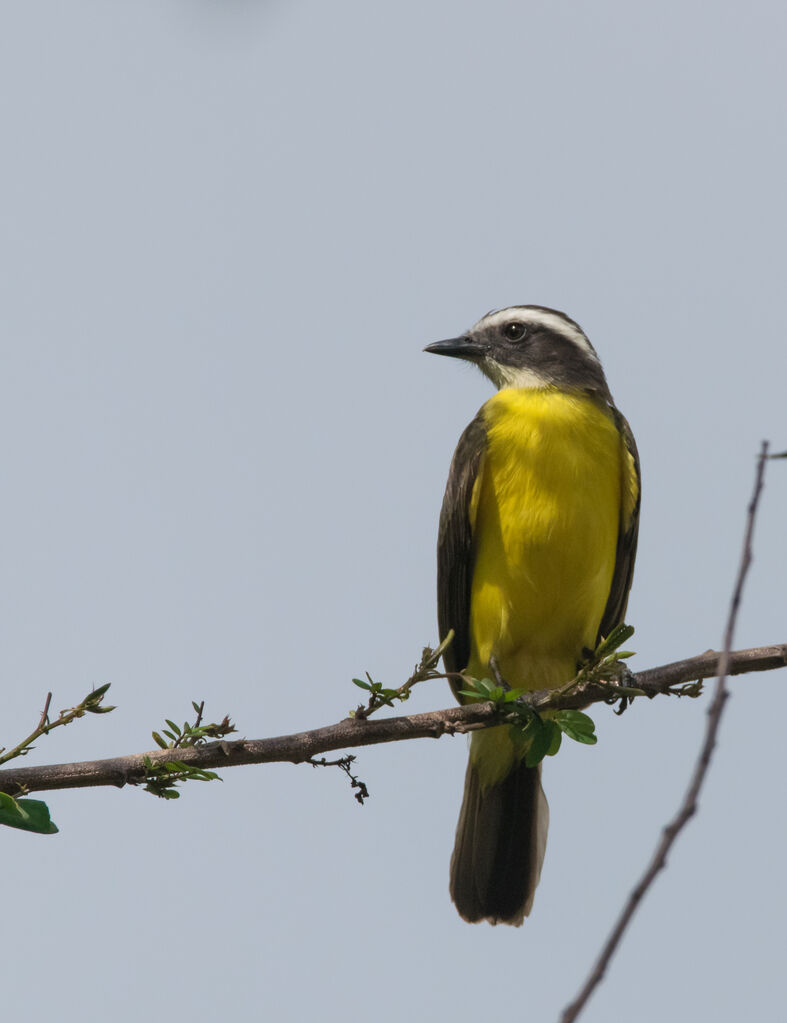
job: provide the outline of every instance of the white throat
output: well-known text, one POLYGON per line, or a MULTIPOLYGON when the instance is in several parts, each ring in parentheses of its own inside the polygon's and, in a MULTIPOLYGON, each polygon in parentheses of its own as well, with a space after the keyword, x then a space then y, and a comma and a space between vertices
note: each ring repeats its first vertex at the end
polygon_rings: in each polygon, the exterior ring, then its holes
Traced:
POLYGON ((479 362, 479 367, 498 389, 511 388, 543 389, 549 387, 551 383, 533 369, 526 367, 514 367, 500 364, 488 359, 479 362))

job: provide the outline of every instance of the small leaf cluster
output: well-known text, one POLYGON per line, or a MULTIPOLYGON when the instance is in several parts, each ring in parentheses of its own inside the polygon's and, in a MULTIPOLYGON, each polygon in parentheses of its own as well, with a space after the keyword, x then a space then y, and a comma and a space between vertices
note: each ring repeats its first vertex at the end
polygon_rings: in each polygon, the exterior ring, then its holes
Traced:
POLYGON ((543 716, 521 701, 526 692, 521 689, 506 689, 488 679, 467 679, 471 688, 461 690, 460 694, 473 702, 488 701, 507 711, 506 718, 509 722, 509 734, 517 756, 523 760, 528 767, 535 767, 547 756, 554 756, 560 748, 563 734, 574 741, 593 746, 597 741, 594 722, 588 715, 576 710, 550 711, 543 716))
MULTIPOLYGON (((582 666, 576 676, 562 691, 569 690, 591 682, 616 681, 626 669, 621 662, 634 656, 634 652, 620 649, 621 645, 633 636, 635 629, 631 626, 621 623, 613 628, 608 636, 601 640, 596 649, 582 666)), ((635 691, 631 690, 628 695, 645 695, 639 690, 635 691)))
MULTIPOLYGON (((153 739, 161 749, 172 749, 202 746, 209 740, 219 739, 237 730, 226 715, 220 723, 202 724, 204 702, 191 701, 196 717, 193 723, 186 721, 181 727, 171 719, 165 719, 166 728, 152 732, 153 739)), ((156 763, 148 756, 143 756, 145 771, 145 790, 161 798, 170 799, 179 798, 180 794, 176 787, 180 783, 193 780, 202 781, 222 780, 216 772, 194 767, 174 758, 163 763, 156 763)))
POLYGON ((105 706, 101 703, 112 683, 107 683, 91 691, 75 709, 74 718, 83 716, 84 713, 102 714, 109 713, 117 708, 114 706, 105 706))
POLYGON ((202 781, 223 780, 216 772, 205 770, 191 766, 179 760, 169 760, 164 763, 155 764, 149 756, 144 756, 143 761, 146 773, 144 790, 160 798, 169 799, 176 799, 180 797, 180 793, 176 787, 179 783, 193 780, 202 781))
POLYGON ((444 640, 436 648, 424 647, 421 658, 406 682, 398 688, 386 688, 372 679, 369 673, 365 671, 366 681, 358 678, 352 678, 353 684, 369 693, 370 697, 366 706, 358 706, 354 711, 350 711, 350 716, 363 720, 383 706, 394 707, 394 701, 404 702, 409 698, 412 688, 419 683, 428 680, 447 677, 436 670, 439 660, 454 638, 454 630, 450 630, 444 640))
POLYGON ((509 726, 509 733, 516 751, 529 767, 534 767, 546 756, 553 756, 559 751, 563 735, 582 744, 593 745, 597 742, 594 721, 587 715, 577 710, 563 710, 551 713, 549 717, 543 717, 536 712, 531 710, 523 724, 513 724, 509 726))
POLYGON ((357 678, 352 679, 353 684, 371 694, 367 707, 362 709, 366 712, 361 715, 357 710, 353 716, 364 717, 383 706, 393 707, 395 699, 401 702, 406 701, 410 695, 408 690, 386 688, 372 679, 368 672, 365 672, 367 681, 357 678))
POLYGON ((210 739, 218 739, 237 731, 227 715, 220 723, 202 724, 202 715, 204 708, 204 701, 198 703, 191 701, 197 716, 193 724, 186 722, 180 727, 170 719, 165 719, 165 723, 168 727, 162 730, 165 740, 158 731, 152 731, 152 738, 161 749, 190 747, 202 745, 210 739))

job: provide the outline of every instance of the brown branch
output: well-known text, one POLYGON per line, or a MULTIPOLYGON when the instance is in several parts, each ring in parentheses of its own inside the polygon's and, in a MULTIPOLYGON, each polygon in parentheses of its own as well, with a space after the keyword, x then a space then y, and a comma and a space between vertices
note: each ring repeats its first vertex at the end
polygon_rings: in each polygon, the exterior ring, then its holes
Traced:
MULTIPOLYGON (((670 686, 684 684, 687 680, 711 678, 718 674, 719 662, 723 651, 708 650, 704 654, 638 673, 634 684, 650 695, 655 695, 667 691, 670 686)), ((740 674, 770 670, 787 665, 787 644, 753 648, 730 652, 727 674, 731 676, 740 674)))
MULTIPOLYGON (((714 674, 718 674, 713 700, 709 709, 705 735, 689 786, 678 812, 665 828, 650 862, 629 896, 589 976, 577 997, 564 1011, 560 1023, 573 1023, 578 1017, 594 990, 603 978, 610 961, 639 905, 660 871, 665 867, 668 854, 678 835, 697 810, 699 794, 709 768, 725 703, 729 694, 726 685, 728 675, 733 673, 732 666, 736 658, 730 651, 745 579, 752 560, 752 538, 757 509, 763 486, 765 465, 768 454, 768 442, 764 441, 760 452, 752 495, 748 507, 743 546, 737 575, 730 603, 724 637, 723 649, 720 654, 710 653, 716 658, 714 674)), ((752 656, 751 661, 756 663, 759 659, 752 656)), ((679 669, 680 662, 673 667, 679 669)))
MULTIPOLYGON (((301 763, 326 752, 418 738, 438 738, 443 735, 466 732, 500 723, 502 713, 491 703, 460 706, 423 714, 364 720, 348 718, 327 727, 268 739, 223 741, 178 749, 176 759, 196 768, 212 769, 251 764, 278 762, 301 763)), ((98 786, 117 786, 144 783, 146 772, 143 758, 147 756, 154 766, 173 760, 173 750, 158 749, 150 752, 102 760, 34 767, 22 767, 0 770, 0 791, 15 795, 26 792, 98 786)), ((649 696, 674 692, 677 686, 714 675, 720 655, 710 651, 696 657, 644 671, 627 679, 626 684, 642 690, 649 696)), ((615 697, 614 684, 592 686, 565 694, 543 691, 528 694, 525 701, 535 709, 577 709, 615 697)), ((787 643, 733 652, 729 655, 729 673, 733 674, 787 667, 787 643)))

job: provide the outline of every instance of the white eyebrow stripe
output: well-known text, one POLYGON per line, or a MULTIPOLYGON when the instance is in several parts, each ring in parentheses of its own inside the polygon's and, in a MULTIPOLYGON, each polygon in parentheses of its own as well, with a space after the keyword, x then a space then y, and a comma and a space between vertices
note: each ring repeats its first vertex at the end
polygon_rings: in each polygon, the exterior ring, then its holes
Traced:
POLYGON ((473 327, 473 331, 482 327, 495 326, 504 322, 516 321, 543 327, 566 338, 592 357, 594 361, 599 362, 598 356, 587 338, 581 330, 556 313, 544 310, 528 308, 510 307, 491 313, 484 317, 473 327))

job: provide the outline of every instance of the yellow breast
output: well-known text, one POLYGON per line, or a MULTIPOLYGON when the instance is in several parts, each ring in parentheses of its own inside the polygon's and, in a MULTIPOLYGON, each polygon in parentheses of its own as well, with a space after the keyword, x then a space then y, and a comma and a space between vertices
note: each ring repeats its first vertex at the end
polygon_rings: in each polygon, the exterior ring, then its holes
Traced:
POLYGON ((531 689, 553 687, 571 679, 584 648, 595 648, 596 636, 609 593, 614 567, 622 501, 621 480, 625 446, 610 414, 589 398, 552 390, 502 389, 483 408, 488 442, 473 494, 471 510, 475 549, 470 616, 471 645, 470 674, 488 678, 490 655, 496 655, 503 677, 513 686, 531 689))

